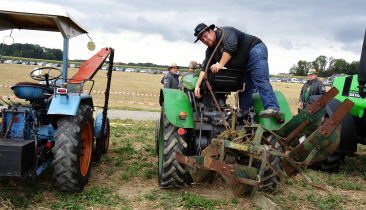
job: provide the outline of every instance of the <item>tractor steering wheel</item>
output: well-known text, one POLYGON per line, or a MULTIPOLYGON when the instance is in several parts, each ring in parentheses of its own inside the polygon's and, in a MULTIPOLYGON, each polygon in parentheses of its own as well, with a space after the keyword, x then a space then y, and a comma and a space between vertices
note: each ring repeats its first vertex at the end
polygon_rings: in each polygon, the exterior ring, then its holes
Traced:
POLYGON ((46 81, 53 80, 59 78, 62 74, 61 70, 59 68, 51 67, 39 67, 41 68, 36 68, 30 73, 30 77, 35 80, 40 81, 46 81), (45 72, 43 71, 41 70, 45 70, 45 72))

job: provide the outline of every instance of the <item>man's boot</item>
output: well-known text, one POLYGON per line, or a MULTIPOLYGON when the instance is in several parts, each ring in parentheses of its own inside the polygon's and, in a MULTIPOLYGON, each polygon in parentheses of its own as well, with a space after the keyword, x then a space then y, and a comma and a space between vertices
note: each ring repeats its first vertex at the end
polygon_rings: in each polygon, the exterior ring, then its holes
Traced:
POLYGON ((260 117, 265 118, 276 118, 281 116, 282 114, 283 116, 283 112, 279 111, 281 110, 270 109, 266 109, 266 110, 261 111, 259 114, 260 117))

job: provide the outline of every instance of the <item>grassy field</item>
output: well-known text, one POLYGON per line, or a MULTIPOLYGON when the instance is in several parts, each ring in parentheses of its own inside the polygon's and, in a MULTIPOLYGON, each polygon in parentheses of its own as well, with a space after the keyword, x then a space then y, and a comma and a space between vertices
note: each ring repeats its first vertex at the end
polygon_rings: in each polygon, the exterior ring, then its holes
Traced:
MULTIPOLYGON (((154 132, 155 122, 151 121, 112 120, 110 152, 103 157, 101 163, 94 163, 88 185, 82 193, 60 193, 55 191, 50 183, 51 170, 47 170, 45 174, 40 177, 25 179, 1 178, 0 183, 0 209, 6 209, 116 209, 257 209, 249 198, 234 198, 229 190, 220 179, 212 184, 193 185, 179 190, 161 190, 157 184, 157 160, 154 144, 154 132)), ((315 181, 326 186, 330 191, 325 191, 312 187, 303 180, 301 176, 286 178, 280 185, 276 192, 268 193, 266 195, 284 209, 366 209, 366 168, 361 166, 366 166, 366 148, 362 147, 361 152, 358 156, 346 158, 346 164, 341 168, 339 173, 326 173, 309 170, 305 172, 315 181)))
MULTIPOLYGON (((110 99, 110 107, 117 109, 135 109, 152 110, 159 111, 159 104, 158 104, 160 89, 163 85, 159 82, 163 76, 162 74, 153 74, 143 73, 125 72, 113 71, 110 99)), ((35 81, 29 78, 29 74, 35 66, 15 64, 0 64, 0 97, 5 96, 13 96, 12 90, 8 86, 14 85, 18 82, 29 81, 35 81), (7 85, 5 87, 1 85, 7 85)), ((301 84, 295 83, 284 83, 276 82, 272 84, 274 89, 282 92, 288 100, 290 107, 293 113, 297 113, 297 106, 298 98, 301 88, 301 84)), ((104 96, 101 91, 105 90, 106 82, 106 71, 99 71, 94 78, 95 82, 94 90, 93 97, 94 103, 98 106, 102 106, 104 102, 104 96)), ((75 73, 77 69, 69 69, 69 76, 75 73)), ((85 85, 90 88, 90 83, 85 85)))

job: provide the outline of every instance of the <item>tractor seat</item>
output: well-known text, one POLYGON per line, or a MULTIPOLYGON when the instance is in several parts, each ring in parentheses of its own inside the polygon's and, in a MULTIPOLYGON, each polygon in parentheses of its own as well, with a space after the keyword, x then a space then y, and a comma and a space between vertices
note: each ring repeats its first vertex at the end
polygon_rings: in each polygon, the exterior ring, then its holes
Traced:
POLYGON ((41 84, 33 82, 19 82, 17 83, 12 87, 17 86, 32 86, 37 87, 48 88, 45 84, 41 84))
POLYGON ((208 73, 208 80, 210 83, 212 87, 213 91, 217 92, 226 93, 240 91, 238 90, 243 90, 243 77, 244 71, 240 69, 221 69, 218 73, 214 74, 210 71, 208 73))
POLYGON ((16 96, 19 98, 32 101, 45 99, 49 97, 53 94, 53 89, 43 84, 40 84, 32 82, 21 82, 17 83, 13 86, 11 88, 16 96))

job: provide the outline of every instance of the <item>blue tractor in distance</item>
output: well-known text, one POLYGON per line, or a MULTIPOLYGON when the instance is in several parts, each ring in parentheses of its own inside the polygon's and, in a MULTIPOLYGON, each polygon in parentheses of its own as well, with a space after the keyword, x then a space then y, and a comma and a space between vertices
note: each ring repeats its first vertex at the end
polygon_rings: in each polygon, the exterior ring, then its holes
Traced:
MULTIPOLYGON (((38 82, 20 82, 11 87, 16 96, 27 101, 26 103, 9 102, 4 100, 0 101, 0 105, 8 105, 2 109, 0 115, 0 176, 19 176, 40 175, 47 167, 52 166, 53 170, 53 181, 55 189, 59 191, 74 192, 81 191, 88 181, 93 160, 99 161, 102 154, 107 152, 109 141, 109 122, 107 115, 109 92, 113 66, 114 50, 110 48, 104 48, 80 66, 79 71, 72 77, 68 79, 68 51, 69 39, 88 32, 74 22, 62 8, 45 5, 45 7, 38 8, 36 13, 19 9, 14 3, 0 8, 0 30, 24 29, 60 32, 64 39, 63 59, 62 70, 54 67, 43 67, 34 69, 30 74, 31 78, 38 82), (107 84, 103 112, 97 114, 95 121, 93 117, 94 105, 90 93, 94 83, 93 77, 103 65, 107 58, 109 58, 109 68, 107 72, 107 84), (84 90, 84 85, 89 82, 93 85, 88 92, 84 90)), ((95 48, 94 43, 90 42, 87 47, 95 48)))

